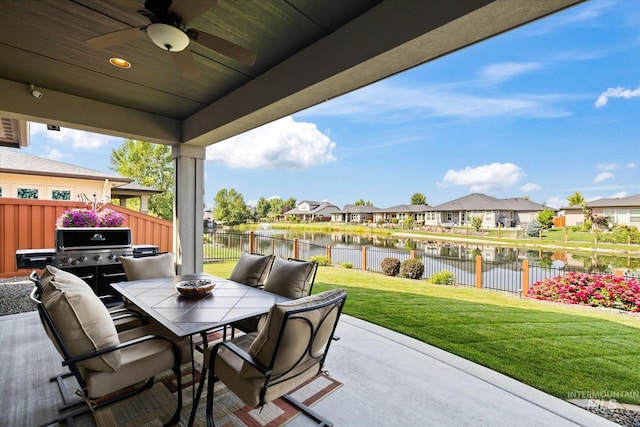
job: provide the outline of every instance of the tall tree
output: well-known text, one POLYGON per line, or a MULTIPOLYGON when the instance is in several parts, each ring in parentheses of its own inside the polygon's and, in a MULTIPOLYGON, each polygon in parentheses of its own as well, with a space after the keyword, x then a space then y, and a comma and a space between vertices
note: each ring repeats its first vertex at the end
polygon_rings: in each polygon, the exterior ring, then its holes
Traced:
POLYGON ((125 140, 121 147, 112 149, 110 169, 116 171, 123 176, 132 178, 142 185, 164 191, 160 194, 152 195, 149 200, 149 209, 151 214, 167 220, 173 220, 174 177, 172 156, 170 146, 134 140, 125 140))
POLYGON ((256 204, 256 214, 258 219, 264 218, 268 217, 271 207, 271 204, 269 200, 262 196, 260 198, 256 204))
POLYGON ((235 225, 245 223, 248 217, 248 213, 243 196, 234 189, 221 189, 216 195, 214 199, 214 216, 217 221, 223 222, 229 225, 235 225))
POLYGON ((364 199, 360 198, 362 199, 357 200, 354 204, 356 206, 373 206, 373 203, 370 201, 364 201, 364 199))
POLYGON ((426 196, 421 193, 414 193, 411 198, 411 205, 427 205, 427 203, 426 196))
POLYGON ((580 192, 576 191, 570 196, 567 199, 570 206, 577 205, 584 205, 586 202, 585 198, 582 196, 580 192))
POLYGON ((283 208, 284 212, 294 209, 297 205, 297 199, 291 196, 286 201, 285 199, 283 208))

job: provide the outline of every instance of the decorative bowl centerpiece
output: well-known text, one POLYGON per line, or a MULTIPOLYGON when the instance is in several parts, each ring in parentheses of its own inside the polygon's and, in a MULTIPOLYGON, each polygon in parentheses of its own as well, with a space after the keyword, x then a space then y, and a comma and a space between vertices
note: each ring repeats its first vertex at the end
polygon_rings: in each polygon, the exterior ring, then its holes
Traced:
POLYGON ((203 279, 192 280, 182 281, 178 282, 175 287, 182 296, 189 297, 196 297, 203 296, 211 292, 215 285, 211 280, 203 279))

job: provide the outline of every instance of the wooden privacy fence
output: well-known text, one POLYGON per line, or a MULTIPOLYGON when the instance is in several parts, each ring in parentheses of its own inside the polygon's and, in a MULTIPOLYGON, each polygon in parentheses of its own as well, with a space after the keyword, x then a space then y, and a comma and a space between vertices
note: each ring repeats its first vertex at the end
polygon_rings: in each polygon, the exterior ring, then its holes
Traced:
MULTIPOLYGON (((0 277, 24 276, 30 274, 29 270, 17 270, 15 256, 16 250, 51 248, 55 248, 55 224, 58 217, 68 209, 81 208, 87 208, 86 204, 81 202, 40 200, 9 198, 0 198, 0 277)), ((125 217, 124 226, 131 228, 133 244, 145 244, 158 246, 161 252, 173 251, 173 226, 172 222, 151 216, 116 205, 108 204, 103 207, 122 213, 125 217)))

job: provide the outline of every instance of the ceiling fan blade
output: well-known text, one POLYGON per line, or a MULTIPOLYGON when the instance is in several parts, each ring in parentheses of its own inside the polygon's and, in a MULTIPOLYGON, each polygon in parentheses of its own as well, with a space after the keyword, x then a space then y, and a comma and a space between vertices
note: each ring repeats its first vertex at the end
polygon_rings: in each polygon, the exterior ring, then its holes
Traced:
POLYGON ((203 46, 208 48, 236 61, 243 64, 252 65, 256 62, 256 54, 249 50, 236 44, 208 33, 197 30, 189 29, 188 34, 192 40, 203 46))
POLYGON ((185 49, 185 50, 177 52, 171 52, 175 62, 180 70, 183 77, 188 79, 192 79, 196 78, 200 76, 201 72, 200 68, 196 61, 194 56, 189 49, 185 49))
POLYGON ((144 7, 142 7, 135 3, 134 1, 130 0, 110 0, 108 1, 121 9, 132 12, 137 12, 141 10, 144 10, 144 7))
POLYGON ((185 25, 194 19, 206 12, 217 4, 217 0, 173 0, 169 8, 170 11, 178 15, 182 18, 185 25))
POLYGON ((143 27, 134 27, 105 34, 86 40, 85 43, 92 47, 102 49, 140 38, 147 37, 143 27))

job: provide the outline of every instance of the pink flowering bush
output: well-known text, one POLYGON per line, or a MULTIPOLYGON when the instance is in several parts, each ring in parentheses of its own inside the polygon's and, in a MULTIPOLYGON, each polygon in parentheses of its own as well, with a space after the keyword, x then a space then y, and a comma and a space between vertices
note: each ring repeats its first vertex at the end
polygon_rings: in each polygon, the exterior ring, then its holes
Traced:
POLYGON ((98 227, 118 227, 122 225, 125 221, 124 215, 119 212, 109 209, 104 209, 98 213, 98 227))
POLYGON ((120 227, 125 221, 124 215, 116 211, 109 209, 105 209, 98 213, 88 209, 72 209, 64 212, 56 221, 56 226, 61 228, 72 227, 78 228, 85 227, 120 227))
POLYGON ((546 279, 536 282, 530 289, 527 296, 535 299, 559 302, 569 304, 577 304, 601 307, 615 308, 635 312, 640 312, 640 281, 633 278, 626 279, 609 275, 592 275, 585 273, 571 272, 564 275, 546 279))

